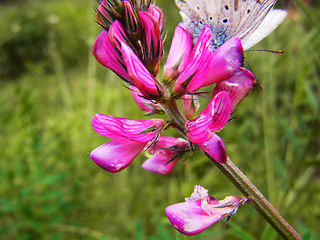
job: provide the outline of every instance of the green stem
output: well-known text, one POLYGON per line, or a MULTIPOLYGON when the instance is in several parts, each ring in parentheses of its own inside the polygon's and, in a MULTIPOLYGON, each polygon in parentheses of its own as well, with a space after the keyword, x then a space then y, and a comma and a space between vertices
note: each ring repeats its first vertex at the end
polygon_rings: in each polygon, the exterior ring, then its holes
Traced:
POLYGON ((181 112, 178 107, 176 102, 177 101, 169 99, 171 100, 166 101, 163 103, 161 103, 162 108, 168 116, 170 116, 174 122, 175 122, 176 126, 181 133, 182 134, 185 136, 186 136, 185 128, 185 124, 187 121, 185 117, 181 112))

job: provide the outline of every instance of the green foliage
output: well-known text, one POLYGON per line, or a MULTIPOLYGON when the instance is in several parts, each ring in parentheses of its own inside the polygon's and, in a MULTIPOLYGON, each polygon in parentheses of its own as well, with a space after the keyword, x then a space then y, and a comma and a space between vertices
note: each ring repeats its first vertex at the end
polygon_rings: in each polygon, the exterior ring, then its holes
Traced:
MULTIPOLYGON (((116 76, 99 65, 89 53, 98 29, 94 22, 93 1, 48 1, 18 2, 20 7, 0 4, 0 43, 0 74, 10 81, 1 81, 0 98, 0 153, 1 157, 0 180, 0 239, 171 239, 280 239, 257 212, 248 205, 241 207, 228 223, 220 221, 198 236, 186 237, 175 231, 166 218, 164 208, 170 204, 180 202, 190 195, 195 184, 200 184, 209 189, 211 194, 220 199, 228 195, 241 195, 237 189, 208 161, 199 152, 179 163, 173 173, 167 176, 160 176, 148 172, 139 167, 146 157, 140 156, 123 172, 116 174, 107 173, 95 165, 89 157, 90 150, 108 141, 91 128, 91 119, 95 112, 136 119, 144 118, 127 90, 116 76), (9 77, 16 74, 22 74, 19 78, 9 77), (19 32, 11 30, 19 25, 19 32)), ((312 16, 305 15, 305 10, 297 4, 297 8, 279 28, 254 49, 286 50, 282 55, 249 51, 245 53, 247 63, 258 78, 263 90, 257 87, 241 104, 235 114, 239 116, 218 134, 225 140, 228 155, 272 202, 286 219, 306 239, 314 240, 320 237, 319 225, 320 217, 319 175, 320 155, 319 129, 320 63, 320 37, 319 30, 312 20, 320 12, 318 8, 308 9, 312 16)), ((165 45, 168 50, 175 25, 179 22, 178 10, 172 1, 158 1, 167 16, 168 37, 165 45)), ((202 99, 204 108, 207 99, 202 99)))
MULTIPOLYGON (((88 42, 88 16, 86 12, 91 5, 85 3, 87 1, 78 1, 74 2, 66 1, 31 1, 27 2, 15 2, 11 5, 0 5, 1 9, 0 27, 0 77, 4 78, 21 76, 20 75, 33 69, 35 65, 39 65, 47 72, 52 72, 52 66, 55 59, 48 50, 50 48, 49 44, 53 41, 57 46, 59 53, 62 57, 64 66, 69 68, 78 65, 85 65, 87 60, 88 42)), ((92 28, 97 27, 93 24, 92 28)))

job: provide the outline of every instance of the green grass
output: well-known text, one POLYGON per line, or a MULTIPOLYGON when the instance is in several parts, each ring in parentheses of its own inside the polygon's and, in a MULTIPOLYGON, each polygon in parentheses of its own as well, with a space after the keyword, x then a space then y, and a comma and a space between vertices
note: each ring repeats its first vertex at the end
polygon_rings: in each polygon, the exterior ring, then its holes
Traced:
MULTIPOLYGON (((60 21, 46 35, 46 53, 41 61, 24 60, 25 69, 18 78, 8 76, 1 79, 0 100, 0 154, 1 158, 0 177, 0 239, 202 239, 260 239, 269 240, 278 239, 277 235, 257 212, 248 205, 240 208, 225 227, 225 222, 217 223, 198 236, 189 238, 183 236, 172 228, 164 213, 164 208, 170 204, 182 201, 191 194, 195 184, 202 184, 217 198, 241 194, 212 164, 199 153, 181 162, 169 176, 161 176, 150 173, 140 167, 145 158, 142 154, 122 173, 110 174, 97 167, 89 157, 90 150, 108 141, 92 129, 91 120, 95 112, 136 119, 144 118, 128 91, 114 74, 98 65, 90 53, 97 31, 91 2, 79 1, 74 7, 68 1, 49 1, 45 3, 36 2, 27 3, 21 8, 0 5, 0 26, 24 9, 42 9, 60 17, 60 21), (80 36, 74 34, 71 29, 81 30, 80 36), (82 59, 72 65, 75 56, 82 59)), ((318 26, 313 21, 320 12, 319 8, 305 8, 297 3, 297 10, 273 34, 253 48, 260 49, 285 50, 285 54, 273 54, 253 51, 245 53, 247 65, 256 75, 264 90, 256 87, 238 108, 236 119, 220 132, 220 136, 224 139, 228 155, 304 238, 308 240, 319 239, 320 209, 320 183, 319 176, 320 154, 320 124, 319 111, 320 81, 320 34, 318 26)), ((160 6, 166 7, 168 39, 165 47, 169 46, 175 24, 179 21, 178 10, 172 7, 173 1, 158 1, 160 6)), ((1 31, 0 45, 7 40, 1 31)))

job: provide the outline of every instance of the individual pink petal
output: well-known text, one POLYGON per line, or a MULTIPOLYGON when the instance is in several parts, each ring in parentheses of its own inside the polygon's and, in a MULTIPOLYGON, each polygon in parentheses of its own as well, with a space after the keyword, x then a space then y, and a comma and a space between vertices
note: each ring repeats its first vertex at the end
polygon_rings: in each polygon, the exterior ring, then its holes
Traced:
POLYGON ((193 118, 196 112, 200 105, 198 101, 198 99, 196 95, 186 94, 182 96, 183 111, 186 118, 189 119, 193 118))
POLYGON ((198 201, 178 203, 173 205, 168 206, 165 210, 167 216, 170 222, 173 226, 175 228, 180 232, 188 236, 192 236, 200 233, 207 228, 216 222, 222 219, 223 215, 210 216, 205 213, 201 207, 201 202, 199 199, 198 201))
POLYGON ((99 23, 103 26, 104 26, 108 27, 111 22, 112 24, 113 20, 112 18, 106 10, 106 4, 105 0, 103 0, 99 6, 97 10, 96 16, 97 18, 98 23, 99 23))
POLYGON ((95 57, 99 63, 115 72, 117 74, 122 78, 127 81, 129 80, 129 76, 128 76, 126 68, 124 67, 125 65, 123 61, 117 52, 113 47, 110 42, 108 38, 108 34, 106 31, 102 31, 97 38, 94 44, 92 52, 95 57))
POLYGON ((137 142, 129 140, 123 139, 113 139, 107 143, 100 146, 93 150, 90 154, 90 158, 99 166, 105 170, 113 173, 121 171, 129 165, 133 160, 143 149, 146 145, 146 143, 137 142))
POLYGON ((232 38, 214 51, 213 56, 211 62, 209 66, 209 73, 204 81, 203 86, 207 86, 220 81, 228 79, 230 77, 239 70, 239 69, 243 64, 244 57, 243 56, 243 49, 239 38, 232 38))
POLYGON ((133 8, 132 4, 128 1, 123 1, 123 3, 125 8, 125 12, 124 16, 125 18, 125 23, 126 29, 129 33, 133 33, 134 34, 138 32, 139 26, 139 21, 133 8))
POLYGON ((212 120, 212 116, 206 115, 201 115, 201 116, 191 120, 187 121, 186 125, 185 126, 188 131, 187 136, 190 141, 194 143, 201 143, 207 141, 207 133, 209 125, 210 125, 212 120))
POLYGON ((146 143, 147 142, 154 139, 156 137, 162 132, 164 125, 164 120, 160 119, 133 120, 131 119, 122 118, 110 116, 98 113, 96 113, 92 121, 93 127, 96 132, 106 137, 113 138, 125 138, 133 141, 142 142, 146 143))
POLYGON ((157 20, 153 17, 153 15, 147 12, 141 11, 139 13, 139 17, 142 27, 146 41, 149 51, 153 51, 154 53, 158 53, 161 47, 161 34, 157 20))
POLYGON ((142 29, 143 39, 144 37, 143 44, 144 57, 142 60, 147 69, 151 72, 153 76, 157 75, 160 69, 160 63, 163 57, 164 52, 162 46, 161 32, 158 21, 151 13, 142 11, 138 13, 142 29))
POLYGON ((142 167, 147 170, 155 173, 162 174, 167 174, 171 172, 179 159, 188 148, 189 143, 185 140, 180 138, 176 138, 165 136, 161 137, 159 139, 150 147, 148 151, 154 155, 143 163, 142 167))
POLYGON ((241 67, 239 72, 235 73, 233 76, 226 80, 218 82, 215 87, 213 91, 213 97, 220 92, 223 91, 227 92, 231 100, 231 106, 233 110, 251 91, 254 87, 256 83, 256 79, 254 75, 250 71, 246 69, 241 67))
POLYGON ((237 209, 246 202, 245 198, 234 196, 227 197, 223 200, 219 201, 208 195, 207 194, 207 190, 203 188, 198 184, 195 188, 195 192, 197 187, 201 189, 200 190, 202 195, 197 194, 197 198, 191 196, 191 197, 185 200, 188 202, 179 203, 172 205, 168 206, 165 210, 167 216, 173 227, 185 235, 192 236, 200 233, 207 228, 216 222, 226 217, 230 217, 232 214, 236 213, 237 209))
POLYGON ((200 148, 208 154, 215 160, 220 163, 225 163, 227 159, 227 156, 223 142, 218 135, 210 131, 206 131, 203 135, 206 135, 207 140, 206 141, 202 141, 196 144, 200 147, 200 148))
POLYGON ((148 11, 156 20, 157 21, 159 26, 160 31, 161 33, 164 25, 165 19, 163 12, 162 11, 162 10, 155 5, 154 4, 150 4, 148 11))
POLYGON ((166 79, 175 79, 180 73, 184 67, 187 60, 188 59, 192 49, 193 45, 193 39, 191 34, 186 30, 184 24, 180 24, 176 27, 175 31, 166 63, 164 67, 163 77, 166 79))
POLYGON ((195 92, 200 88, 204 86, 204 82, 207 77, 209 69, 209 65, 210 65, 213 54, 212 41, 212 32, 209 26, 205 26, 202 31, 199 38, 196 43, 184 68, 179 76, 176 81, 173 89, 175 93, 182 95, 186 92, 195 92))
POLYGON ((120 22, 121 21, 117 20, 113 22, 108 32, 108 37, 110 41, 110 42, 113 46, 113 47, 119 51, 121 51, 121 43, 124 42, 129 45, 130 41, 127 35, 126 31, 123 26, 120 22))
POLYGON ((130 86, 131 92, 135 101, 140 108, 142 110, 148 113, 149 114, 153 114, 161 112, 161 107, 159 104, 153 103, 153 102, 142 97, 142 95, 139 90, 135 87, 134 86, 130 86))
POLYGON ((208 140, 207 131, 218 131, 224 127, 228 121, 230 117, 231 111, 231 104, 230 99, 227 93, 223 91, 218 94, 213 98, 211 100, 208 105, 200 114, 200 116, 194 119, 187 121, 186 126, 187 131, 188 129, 188 137, 190 141, 196 143, 200 143, 204 142, 208 140))
POLYGON ((189 198, 185 198, 186 202, 201 200, 208 200, 206 199, 211 196, 208 194, 208 190, 204 188, 200 185, 196 185, 193 192, 189 198))
POLYGON ((200 116, 205 115, 210 116, 211 114, 212 118, 212 119, 208 129, 213 132, 218 131, 224 127, 227 123, 230 117, 231 111, 231 101, 227 92, 223 91, 216 94, 214 98, 212 98, 208 105, 200 114, 200 116))
POLYGON ((200 117, 186 123, 186 127, 188 131, 187 136, 190 141, 197 144, 201 149, 207 153, 214 159, 219 163, 223 163, 227 161, 227 156, 223 142, 218 136, 209 130, 209 126, 211 122, 210 117, 204 115, 200 117))
POLYGON ((158 153, 153 156, 145 161, 142 165, 142 169, 143 168, 154 173, 161 174, 167 174, 171 173, 174 167, 179 159, 177 158, 176 157, 173 161, 172 159, 174 156, 160 154, 158 153))
POLYGON ((151 74, 136 55, 135 54, 130 47, 129 47, 124 43, 121 44, 123 58, 126 65, 130 80, 133 85, 139 89, 139 90, 144 96, 145 97, 149 99, 157 99, 161 97, 162 93, 162 88, 153 78, 151 74))

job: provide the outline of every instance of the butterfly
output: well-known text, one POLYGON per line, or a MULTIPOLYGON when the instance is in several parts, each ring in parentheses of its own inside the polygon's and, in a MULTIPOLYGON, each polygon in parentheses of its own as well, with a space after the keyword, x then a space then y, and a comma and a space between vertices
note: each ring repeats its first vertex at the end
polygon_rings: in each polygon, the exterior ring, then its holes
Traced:
POLYGON ((244 50, 248 49, 260 41, 268 35, 283 21, 287 14, 287 11, 273 8, 277 0, 175 0, 177 5, 180 9, 180 13, 184 22, 187 26, 193 35, 195 40, 199 37, 202 29, 207 25, 209 25, 213 33, 213 47, 216 49, 231 38, 236 37, 240 38, 243 46, 244 50))

